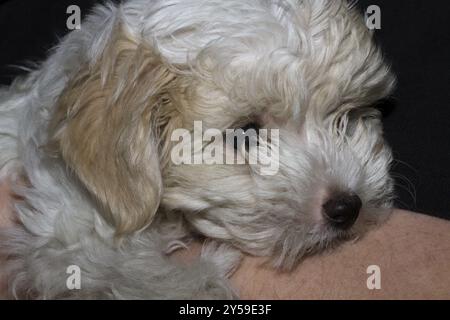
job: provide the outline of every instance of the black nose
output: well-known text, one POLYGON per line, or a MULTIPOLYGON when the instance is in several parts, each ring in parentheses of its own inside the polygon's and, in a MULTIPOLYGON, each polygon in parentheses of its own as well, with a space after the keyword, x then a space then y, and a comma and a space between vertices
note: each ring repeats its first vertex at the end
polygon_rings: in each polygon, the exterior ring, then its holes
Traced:
POLYGON ((323 206, 325 217, 328 223, 332 226, 339 229, 345 230, 349 228, 353 225, 357 218, 359 214, 360 210, 362 206, 362 202, 359 196, 355 194, 351 193, 342 193, 337 195, 336 195, 326 202, 323 206))

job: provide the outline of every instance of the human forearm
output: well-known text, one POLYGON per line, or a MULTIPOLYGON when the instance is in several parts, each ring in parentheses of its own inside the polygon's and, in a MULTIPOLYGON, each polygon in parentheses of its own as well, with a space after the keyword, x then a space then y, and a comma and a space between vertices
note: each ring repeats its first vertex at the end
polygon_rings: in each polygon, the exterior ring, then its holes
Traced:
POLYGON ((344 244, 333 251, 305 259, 293 272, 281 274, 267 267, 261 266, 262 258, 247 257, 232 279, 233 284, 239 289, 241 297, 245 299, 422 299, 450 299, 450 223, 445 221, 413 213, 396 210, 386 224, 371 232, 358 241, 344 244), (371 265, 380 266, 381 276, 381 290, 369 290, 367 286, 367 268, 371 265))

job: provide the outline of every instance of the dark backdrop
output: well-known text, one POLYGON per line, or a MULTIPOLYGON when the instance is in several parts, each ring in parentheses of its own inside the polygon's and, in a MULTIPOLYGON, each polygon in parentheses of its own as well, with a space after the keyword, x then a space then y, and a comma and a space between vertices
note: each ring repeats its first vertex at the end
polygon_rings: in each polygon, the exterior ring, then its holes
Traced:
MULTIPOLYGON (((450 2, 446 0, 360 0, 359 5, 362 11, 372 4, 378 5, 382 12, 382 28, 376 32, 376 36, 393 68, 398 77, 398 87, 391 100, 380 106, 385 116, 385 134, 393 149, 396 160, 393 169, 393 174, 396 178, 398 199, 396 206, 450 219, 450 38, 450 2)), ((38 61, 44 59, 48 51, 66 32, 66 8, 72 4, 79 5, 84 16, 97 1, 93 0, 10 0, 0 6, 0 84, 8 85, 14 77, 22 72, 12 65, 24 65, 26 61, 38 61)))

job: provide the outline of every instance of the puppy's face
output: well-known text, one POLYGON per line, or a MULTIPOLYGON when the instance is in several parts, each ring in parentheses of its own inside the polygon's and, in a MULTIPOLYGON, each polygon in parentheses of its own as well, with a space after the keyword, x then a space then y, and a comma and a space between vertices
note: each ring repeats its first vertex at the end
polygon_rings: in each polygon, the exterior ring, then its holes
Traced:
MULTIPOLYGON (((228 154, 236 154, 236 159, 246 159, 245 164, 206 164, 174 164, 169 160, 163 175, 165 186, 162 204, 167 209, 182 212, 198 231, 210 237, 229 241, 243 249, 253 253, 278 256, 275 264, 286 267, 293 266, 297 259, 305 254, 327 247, 337 240, 356 234, 377 214, 390 207, 393 188, 389 172, 391 153, 383 139, 379 112, 370 105, 361 104, 357 101, 346 101, 338 94, 327 101, 310 97, 303 113, 302 106, 288 104, 280 93, 278 100, 273 96, 256 101, 249 101, 243 98, 239 102, 215 88, 205 88, 212 84, 200 81, 189 90, 208 92, 204 97, 194 95, 183 109, 183 116, 188 119, 182 126, 193 132, 193 120, 202 121, 204 133, 209 128, 216 128, 223 132, 225 138, 204 141, 201 149, 203 158, 209 157, 208 148, 217 143, 224 145, 224 162, 228 154), (248 136, 264 140, 251 148, 258 148, 260 144, 267 143, 275 164, 249 163, 249 155, 253 150, 225 137, 229 128, 251 132, 248 136), (273 143, 272 134, 276 129, 279 136, 277 143, 273 143), (273 168, 270 174, 263 174, 263 169, 273 168), (265 137, 258 136, 264 129, 268 129, 265 137)), ((299 92, 295 86, 285 90, 297 95, 315 95, 312 91, 299 92)), ((264 90, 264 86, 272 86, 272 83, 259 83, 256 90, 264 90)), ((170 156, 176 155, 177 147, 172 145, 170 156)), ((251 89, 251 82, 242 87, 251 89)), ((327 93, 318 88, 318 95, 327 93)), ((190 159, 196 158, 194 151, 190 159)), ((340 79, 334 79, 337 86, 340 79)), ((283 77, 281 73, 273 77, 283 77)), ((250 73, 255 70, 244 70, 250 73)))
POLYGON ((76 76, 61 97, 50 131, 65 160, 100 204, 100 212, 123 234, 149 225, 157 212, 179 212, 200 232, 212 238, 225 240, 251 253, 276 256, 276 266, 291 267, 303 255, 325 247, 353 233, 364 223, 365 217, 390 207, 392 183, 388 173, 391 155, 383 140, 379 114, 373 107, 375 102, 389 94, 395 83, 360 16, 339 1, 328 3, 306 1, 281 16, 277 7, 267 8, 267 15, 260 12, 237 28, 227 24, 226 15, 238 16, 241 12, 231 6, 210 25, 211 31, 182 28, 172 34, 190 39, 184 43, 186 52, 177 58, 169 54, 178 51, 181 42, 169 37, 161 39, 157 50, 121 29, 96 66, 76 76), (273 151, 272 173, 263 175, 263 163, 224 164, 210 163, 180 164, 173 160, 178 141, 173 141, 173 133, 182 127, 193 134, 195 121, 201 122, 203 131, 213 128, 224 133, 229 129, 257 129, 251 133, 259 140, 259 145, 237 146, 233 140, 212 139, 202 143, 199 150, 203 152, 213 144, 221 144, 217 149, 247 160, 253 148, 264 145, 273 151), (103 161, 108 164, 99 171, 97 164, 103 161), (259 135, 266 128, 268 139, 259 135), (212 41, 195 41, 208 38, 217 35, 212 41))
MULTIPOLYGON (((383 139, 379 113, 373 103, 389 94, 394 82, 361 19, 353 12, 341 7, 336 16, 328 17, 321 32, 316 34, 305 34, 306 39, 300 39, 269 30, 247 30, 246 36, 218 41, 202 51, 195 62, 196 71, 180 103, 184 126, 192 130, 193 120, 201 120, 204 128, 217 128, 226 133, 226 128, 263 129, 279 129, 279 143, 271 146, 280 162, 275 174, 261 175, 261 165, 168 165, 164 177, 166 187, 163 197, 163 206, 184 212, 187 219, 202 233, 210 237, 228 240, 247 251, 276 256, 275 265, 290 267, 303 255, 329 246, 337 240, 356 233, 370 220, 372 215, 380 213, 390 207, 393 188, 389 172, 391 154, 383 139)), ((249 148, 238 148, 229 140, 225 142, 226 151, 248 159, 249 148)), ((292 28, 301 34, 301 26, 293 24, 292 28)))

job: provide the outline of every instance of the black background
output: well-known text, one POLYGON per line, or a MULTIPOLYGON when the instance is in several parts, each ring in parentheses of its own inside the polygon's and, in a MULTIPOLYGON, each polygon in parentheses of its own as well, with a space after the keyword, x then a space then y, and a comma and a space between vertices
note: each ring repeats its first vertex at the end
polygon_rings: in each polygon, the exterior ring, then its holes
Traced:
MULTIPOLYGON (((394 152, 396 161, 392 170, 396 180, 398 198, 397 203, 398 207, 430 214, 450 219, 450 43, 450 1, 442 0, 360 0, 358 5, 363 10, 372 4, 379 5, 382 13, 382 28, 376 32, 376 37, 398 78, 398 86, 391 99, 380 106, 385 116, 385 135, 394 152)), ((67 6, 74 4, 80 7, 83 15, 87 14, 92 6, 99 1, 91 0, 10 0, 0 6, 0 85, 8 85, 16 75, 23 73, 17 66, 26 65, 26 61, 39 61, 44 59, 50 49, 66 32, 67 6)))

